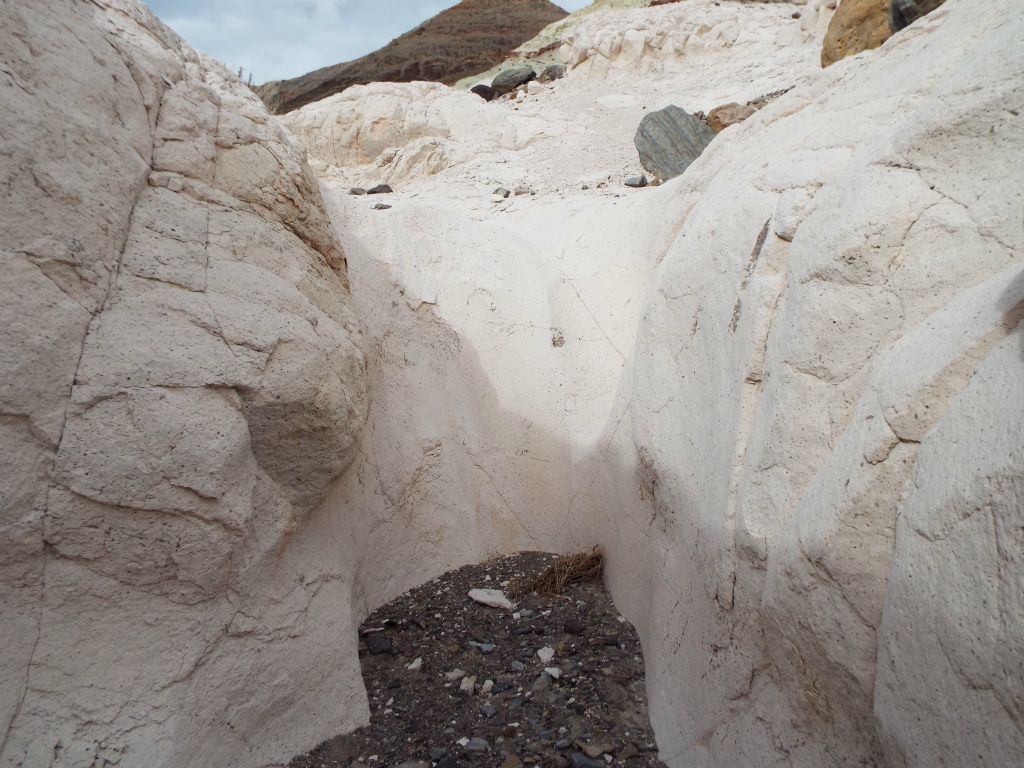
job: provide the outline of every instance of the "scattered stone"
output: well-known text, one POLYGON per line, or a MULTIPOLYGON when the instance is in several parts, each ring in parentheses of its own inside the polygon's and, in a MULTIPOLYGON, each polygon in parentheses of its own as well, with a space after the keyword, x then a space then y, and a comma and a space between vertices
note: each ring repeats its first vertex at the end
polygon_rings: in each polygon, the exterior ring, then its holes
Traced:
POLYGON ((575 636, 580 636, 584 634, 586 628, 584 623, 580 619, 570 618, 565 621, 563 628, 566 633, 575 636))
MULTIPOLYGON (((352 748, 340 762, 326 759, 326 744, 293 760, 290 768, 350 768, 358 757, 370 768, 393 768, 428 760, 442 768, 498 768, 570 768, 573 751, 585 756, 588 744, 616 744, 612 765, 626 765, 620 757, 622 746, 646 744, 653 739, 647 720, 640 645, 630 625, 619 622, 619 614, 599 580, 570 584, 557 599, 534 592, 524 593, 521 606, 512 611, 483 608, 466 598, 470 589, 483 585, 519 590, 519 580, 548 572, 556 558, 540 553, 531 553, 460 569, 419 587, 375 611, 360 627, 360 640, 366 643, 372 635, 390 636, 395 644, 391 654, 373 655, 362 649, 361 665, 372 717, 369 724, 352 734, 352 748), (581 639, 562 631, 578 621, 581 639), (475 737, 474 747, 487 745, 479 752, 468 748, 475 737)), ((654 751, 642 751, 628 763, 628 768, 664 768, 654 751)))
POLYGON ((489 655, 496 649, 496 645, 492 643, 483 643, 470 640, 467 644, 478 649, 482 655, 489 655))
POLYGON ((327 758, 342 765, 348 765, 358 754, 358 747, 352 735, 342 735, 330 739, 323 744, 324 753, 327 758))
POLYGON ((546 83, 561 79, 566 76, 566 66, 562 64, 551 64, 543 70, 538 79, 542 82, 546 83))
POLYGON ((571 759, 571 764, 573 768, 606 768, 606 763, 602 760, 591 758, 579 752, 573 752, 571 759))
POLYGON ((494 190, 493 195, 502 199, 506 199, 512 194, 511 191, 504 187, 499 187, 494 190))
POLYGON ((553 329, 552 338, 552 346, 556 348, 564 347, 566 343, 566 339, 563 332, 559 329, 553 329))
POLYGON ((492 101, 497 95, 496 91, 489 85, 481 83, 475 86, 470 91, 488 102, 492 101))
POLYGON ((632 176, 627 178, 624 183, 626 186, 636 188, 642 188, 648 186, 648 181, 645 175, 638 176, 632 176))
POLYGON ((510 610, 514 609, 514 605, 500 590, 490 589, 473 589, 468 592, 468 596, 476 602, 494 608, 502 608, 510 610))
POLYGON ((393 644, 392 640, 389 636, 382 633, 374 633, 366 637, 365 641, 369 652, 374 655, 389 654, 393 653, 393 644))
POLYGON ((649 113, 642 119, 635 136, 634 142, 644 168, 663 181, 673 178, 683 173, 693 161, 697 159, 716 134, 705 122, 675 105, 671 105, 663 109, 649 113))
POLYGON ((522 65, 501 70, 491 83, 491 87, 498 96, 506 94, 536 78, 536 73, 533 68, 528 65, 522 65))
POLYGON ((354 187, 349 190, 349 195, 359 196, 363 196, 367 194, 367 190, 363 188, 358 187, 354 187))
POLYGON ((743 122, 759 110, 751 104, 743 105, 735 103, 729 103, 712 109, 707 115, 705 119, 709 127, 717 133, 732 125, 743 122))
POLYGON ((489 743, 484 738, 475 737, 470 739, 464 747, 467 751, 474 752, 484 752, 489 751, 490 747, 489 743))
POLYGON ((591 758, 599 758, 603 755, 612 751, 614 747, 612 745, 600 744, 583 745, 583 750, 584 754, 591 758))
POLYGON ((431 764, 429 762, 421 761, 410 761, 399 764, 398 768, 431 768, 431 764))
POLYGON ((393 189, 389 185, 385 184, 380 184, 367 190, 366 194, 370 195, 383 194, 389 194, 393 193, 393 189))
POLYGON ((378 203, 373 206, 373 210, 388 210, 392 208, 392 206, 387 204, 382 203, 378 203))
POLYGON ((419 657, 405 667, 411 671, 418 671, 422 669, 423 663, 423 658, 419 657))
POLYGON ((541 660, 545 664, 549 663, 555 656, 555 652, 554 648, 548 647, 543 647, 537 651, 537 655, 541 660))
POLYGON ((890 11, 890 26, 894 32, 902 30, 918 19, 940 7, 945 0, 892 0, 890 11))
POLYGON ((634 744, 628 744, 618 753, 618 758, 620 762, 624 762, 636 757, 640 754, 634 744))

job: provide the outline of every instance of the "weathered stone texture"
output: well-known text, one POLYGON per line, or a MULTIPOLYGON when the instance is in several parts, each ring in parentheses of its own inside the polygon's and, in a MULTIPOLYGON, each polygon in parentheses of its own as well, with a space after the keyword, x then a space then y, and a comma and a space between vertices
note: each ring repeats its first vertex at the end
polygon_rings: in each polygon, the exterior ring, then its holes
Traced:
POLYGON ((90 766, 125 758, 121 765, 223 765, 244 744, 256 763, 285 759, 322 727, 341 728, 363 717, 361 691, 339 695, 333 712, 309 713, 296 706, 313 691, 328 693, 356 662, 346 642, 313 665, 286 660, 300 648, 320 647, 323 633, 348 627, 345 602, 308 611, 337 588, 320 586, 328 571, 296 563, 308 518, 332 479, 351 461, 367 407, 357 326, 348 307, 345 260, 303 157, 254 96, 216 63, 198 56, 141 6, 120 0, 91 3, 42 0, 0 5, 0 227, 5 299, 0 314, 0 560, 1 763, 6 766, 90 766))

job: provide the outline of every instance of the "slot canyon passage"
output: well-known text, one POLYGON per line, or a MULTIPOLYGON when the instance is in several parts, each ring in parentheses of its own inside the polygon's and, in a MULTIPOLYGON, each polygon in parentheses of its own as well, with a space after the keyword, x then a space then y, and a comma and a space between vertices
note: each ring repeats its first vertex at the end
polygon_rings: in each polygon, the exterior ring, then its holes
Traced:
POLYGON ((236 76, 188 46, 136 0, 0 0, 0 256, 3 262, 0 349, 0 765, 57 768, 275 766, 369 720, 356 629, 375 608, 451 569, 515 551, 605 551, 605 584, 642 643, 649 712, 661 760, 671 768, 1020 766, 1024 751, 1024 23, 1017 0, 949 0, 875 48, 820 68, 834 4, 688 0, 644 9, 610 1, 545 31, 568 74, 493 103, 439 83, 377 83, 355 87, 276 118, 236 76), (786 91, 751 116, 719 133, 682 175, 640 190, 621 183, 640 170, 633 141, 641 117, 673 103, 693 113, 786 91), (394 194, 349 195, 384 181, 394 194))

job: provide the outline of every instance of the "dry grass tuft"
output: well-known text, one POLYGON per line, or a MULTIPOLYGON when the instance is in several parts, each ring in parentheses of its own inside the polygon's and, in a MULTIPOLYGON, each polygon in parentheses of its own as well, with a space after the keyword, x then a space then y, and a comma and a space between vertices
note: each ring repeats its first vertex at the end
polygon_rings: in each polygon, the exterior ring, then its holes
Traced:
POLYGON ((603 554, 596 545, 591 551, 560 557, 542 573, 536 576, 517 579, 509 588, 515 600, 534 591, 543 596, 562 594, 569 585, 589 581, 598 581, 602 578, 604 559, 603 554))

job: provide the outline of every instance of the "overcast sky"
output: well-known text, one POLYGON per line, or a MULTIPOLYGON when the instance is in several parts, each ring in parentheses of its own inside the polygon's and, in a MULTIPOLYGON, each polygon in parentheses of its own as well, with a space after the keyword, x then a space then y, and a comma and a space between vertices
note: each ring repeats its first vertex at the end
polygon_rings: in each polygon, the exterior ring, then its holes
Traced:
MULTIPOLYGON (((217 58, 236 71, 240 67, 253 74, 254 83, 297 76, 321 67, 357 58, 376 49, 447 7, 456 4, 454 0, 148 0, 148 4, 157 15, 194 47, 217 58)), ((567 10, 573 10, 589 5, 590 0, 552 0, 567 10)))

